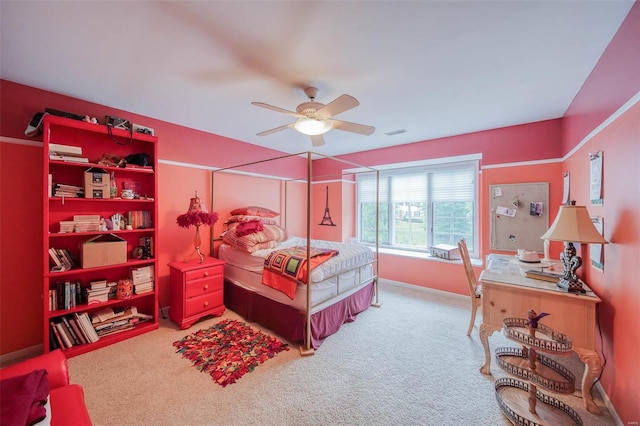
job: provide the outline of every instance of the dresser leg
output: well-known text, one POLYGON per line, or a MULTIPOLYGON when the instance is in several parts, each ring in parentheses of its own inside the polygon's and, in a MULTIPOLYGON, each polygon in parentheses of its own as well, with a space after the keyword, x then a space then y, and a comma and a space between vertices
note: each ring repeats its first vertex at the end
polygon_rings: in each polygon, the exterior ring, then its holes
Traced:
POLYGON ((585 407, 590 413, 597 414, 601 414, 601 411, 592 399, 590 391, 594 381, 598 376, 602 369, 602 363, 600 358, 595 351, 574 347, 573 349, 578 355, 580 359, 585 365, 585 370, 583 376, 581 389, 585 407))
POLYGON ((497 329, 483 322, 480 326, 479 331, 480 339, 484 349, 485 357, 485 363, 481 366, 480 371, 483 374, 490 374, 491 357, 488 339, 493 333, 497 329))

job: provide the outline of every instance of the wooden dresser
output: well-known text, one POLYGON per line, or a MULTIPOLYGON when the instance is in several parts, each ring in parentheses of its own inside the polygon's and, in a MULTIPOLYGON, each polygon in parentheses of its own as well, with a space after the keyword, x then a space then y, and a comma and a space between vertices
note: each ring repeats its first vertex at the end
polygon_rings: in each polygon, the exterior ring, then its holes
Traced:
POLYGON ((183 329, 188 328, 201 318, 209 315, 220 316, 225 310, 223 298, 224 282, 224 261, 207 256, 201 264, 198 259, 187 262, 173 262, 169 264, 170 270, 170 302, 169 317, 183 329))

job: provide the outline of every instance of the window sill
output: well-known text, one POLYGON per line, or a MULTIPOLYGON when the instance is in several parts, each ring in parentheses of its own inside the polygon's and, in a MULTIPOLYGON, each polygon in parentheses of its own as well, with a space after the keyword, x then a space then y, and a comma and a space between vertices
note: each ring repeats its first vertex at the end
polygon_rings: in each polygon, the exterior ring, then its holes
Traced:
MULTIPOLYGON (((379 248, 379 253, 382 254, 420 259, 439 262, 449 263, 458 262, 457 260, 447 260, 432 256, 430 254, 426 253, 404 250, 385 248, 379 248)), ((475 266, 482 267, 483 263, 481 259, 471 257, 471 262, 474 267, 475 266)))

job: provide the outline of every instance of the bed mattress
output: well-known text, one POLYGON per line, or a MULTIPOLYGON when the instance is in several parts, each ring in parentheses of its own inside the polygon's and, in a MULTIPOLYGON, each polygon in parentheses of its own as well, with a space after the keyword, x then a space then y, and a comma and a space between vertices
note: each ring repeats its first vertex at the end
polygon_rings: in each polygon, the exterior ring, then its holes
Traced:
MULTIPOLYGON (((334 249, 339 251, 339 255, 333 257, 311 271, 311 304, 312 308, 319 305, 323 302, 356 287, 361 283, 371 281, 374 276, 372 262, 374 258, 374 252, 367 246, 311 239, 312 247, 334 249), (357 267, 364 265, 361 269, 357 267)), ((293 301, 281 292, 262 284, 262 272, 265 258, 273 251, 282 248, 306 245, 306 239, 298 237, 292 237, 274 249, 259 250, 253 253, 236 249, 229 245, 223 243, 219 248, 218 257, 227 262, 225 266, 225 278, 235 284, 287 305, 291 305, 306 310, 306 285, 299 283, 293 301)))

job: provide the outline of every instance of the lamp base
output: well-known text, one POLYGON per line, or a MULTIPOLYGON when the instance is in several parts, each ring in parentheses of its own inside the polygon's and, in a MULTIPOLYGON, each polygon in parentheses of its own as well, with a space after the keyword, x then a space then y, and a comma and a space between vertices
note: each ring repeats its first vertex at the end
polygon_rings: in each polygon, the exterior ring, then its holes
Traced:
POLYGON ((565 290, 570 293, 586 293, 586 290, 582 286, 581 282, 577 280, 573 281, 563 278, 561 278, 557 284, 557 286, 565 290))

